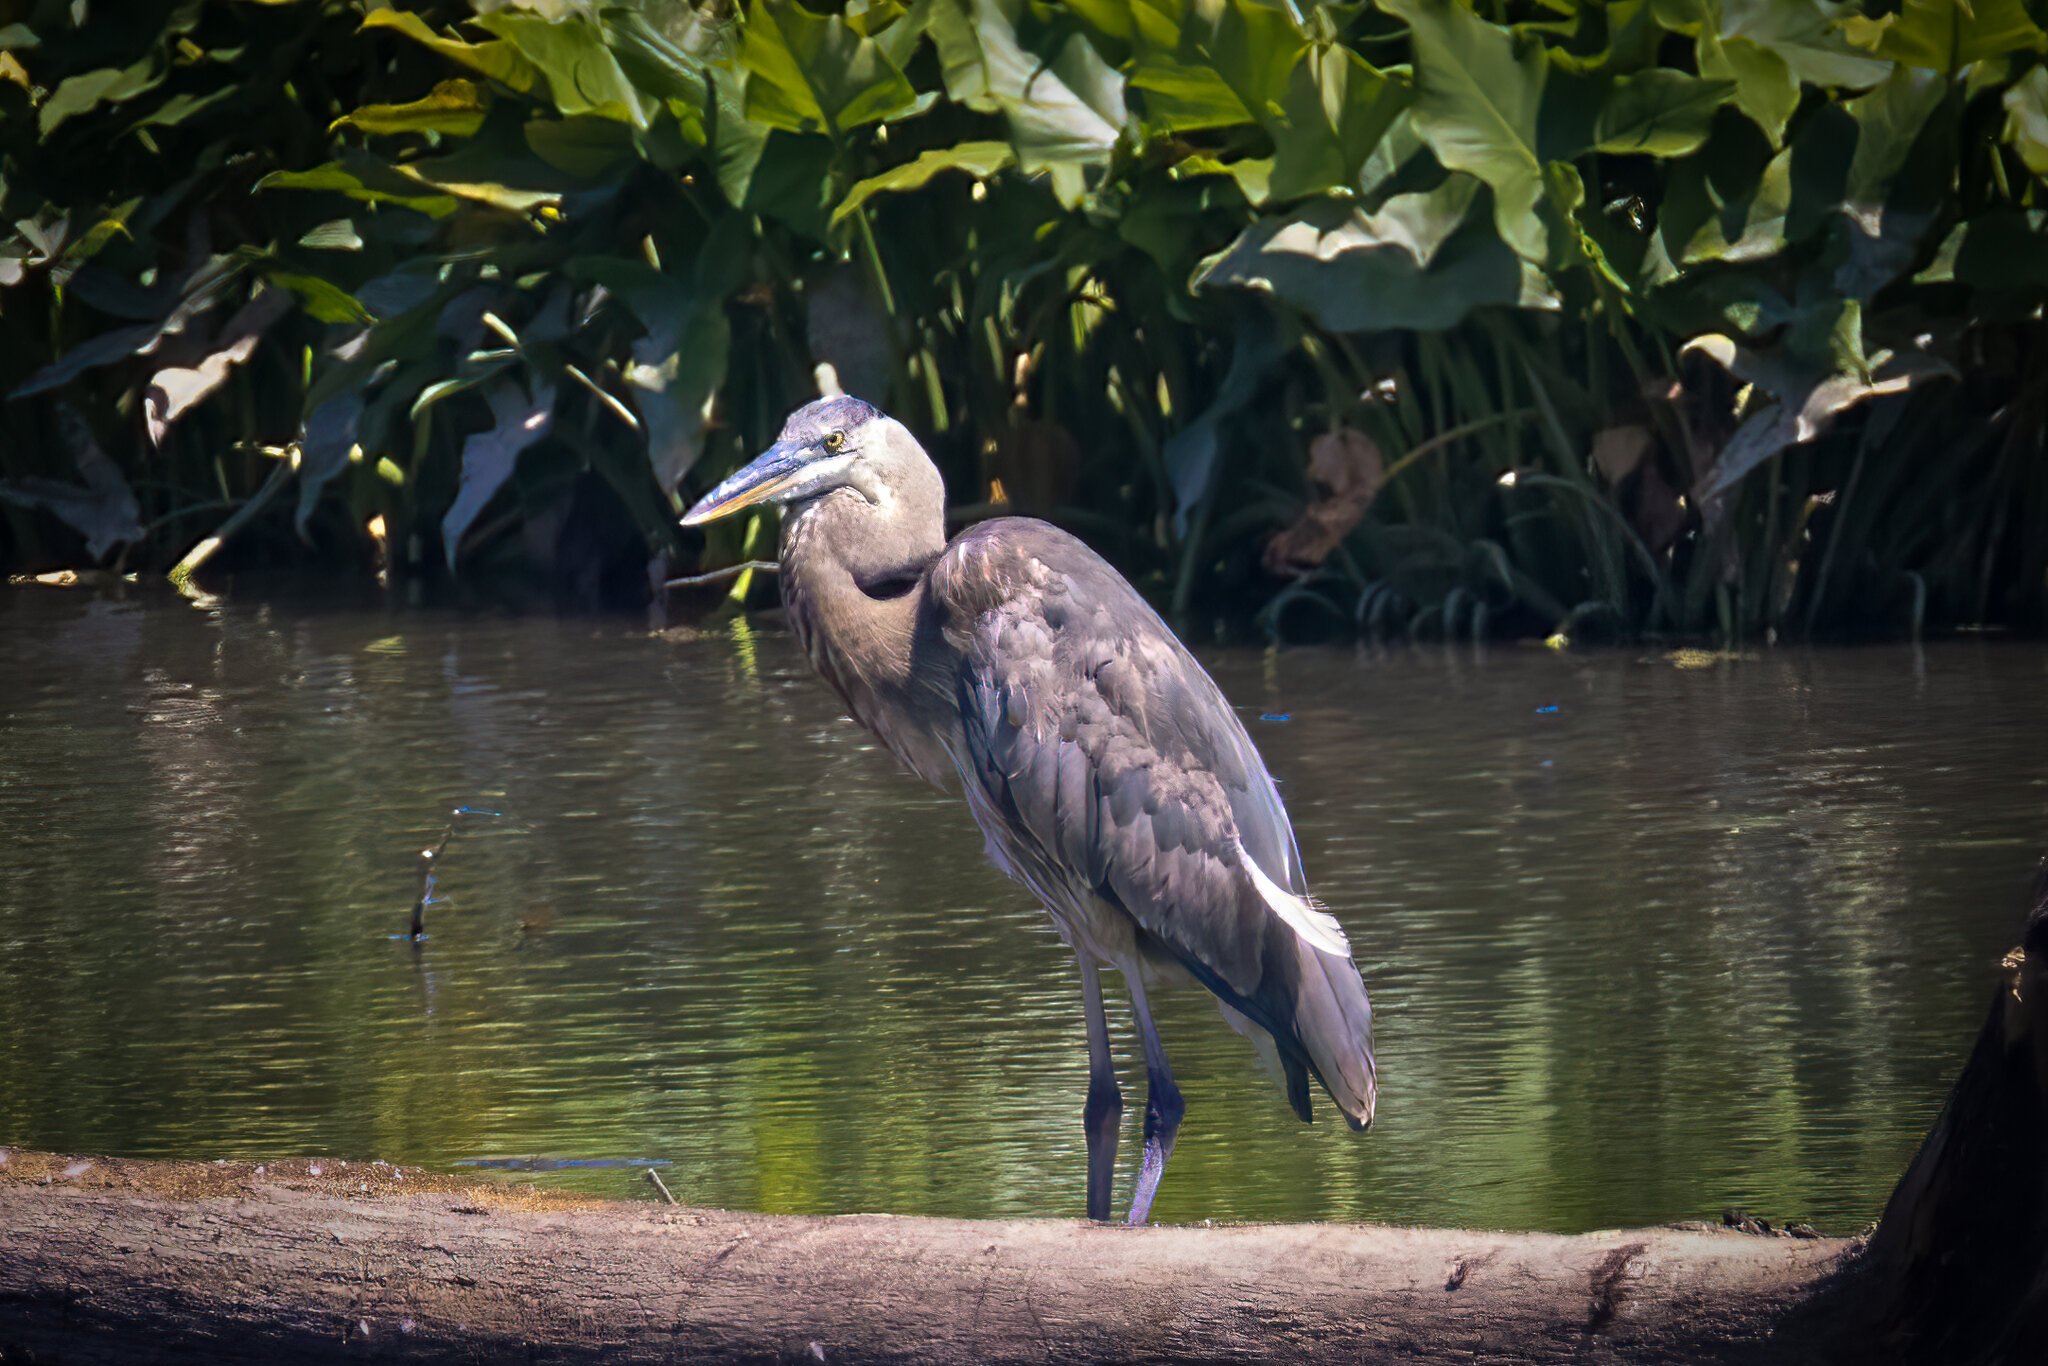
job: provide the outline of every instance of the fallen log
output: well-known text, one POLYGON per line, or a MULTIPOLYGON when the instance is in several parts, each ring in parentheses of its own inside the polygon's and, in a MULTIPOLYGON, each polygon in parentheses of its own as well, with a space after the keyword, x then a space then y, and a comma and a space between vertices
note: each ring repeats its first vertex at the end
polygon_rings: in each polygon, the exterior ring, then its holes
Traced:
POLYGON ((1945 1109, 1869 1239, 1794 1239, 1693 1225, 1569 1236, 1343 1225, 1123 1228, 1050 1221, 984 1222, 879 1216, 795 1217, 585 1200, 378 1164, 141 1162, 0 1152, 0 1364, 404 1360, 915 1362, 919 1363, 1295 1361, 1306 1362, 2040 1362, 2048 1319, 2048 879, 2042 880, 2022 946, 2006 957, 1985 1027, 1945 1109))

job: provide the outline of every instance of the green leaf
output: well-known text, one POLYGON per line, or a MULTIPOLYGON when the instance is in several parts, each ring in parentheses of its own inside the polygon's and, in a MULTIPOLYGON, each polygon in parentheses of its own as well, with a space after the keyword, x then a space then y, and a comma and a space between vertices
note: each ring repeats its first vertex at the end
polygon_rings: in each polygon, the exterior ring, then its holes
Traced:
POLYGON ((136 121, 130 128, 165 126, 175 126, 193 115, 241 94, 242 88, 230 83, 205 92, 190 92, 173 95, 154 110, 136 121))
MULTIPOLYGON (((1817 0, 1719 0, 1721 12, 1720 37, 1724 41, 1742 37, 1778 55, 1799 79, 1824 87, 1864 88, 1878 83, 1890 73, 1889 63, 1871 57, 1851 45, 1838 30, 1833 14, 1817 0)), ((1946 5, 1955 0, 1939 0, 1946 5)))
POLYGON ((747 116, 770 127, 793 132, 824 132, 836 139, 844 130, 907 113, 917 105, 917 92, 879 46, 837 16, 816 16, 791 0, 752 0, 738 57, 747 74, 745 108, 747 116))
POLYGON ((663 100, 683 102, 701 108, 709 97, 709 83, 701 62, 662 33, 637 9, 616 8, 605 11, 605 35, 623 70, 636 87, 663 100))
POLYGON ((510 44, 524 60, 544 76, 548 92, 557 110, 565 116, 594 115, 627 123, 642 131, 647 127, 651 110, 627 77, 594 22, 575 14, 556 21, 508 9, 478 16, 472 23, 510 44))
POLYGON ((879 194, 909 192, 924 187, 934 176, 947 171, 958 171, 983 180, 1015 162, 1015 154, 1007 143, 982 141, 963 143, 948 148, 928 150, 913 160, 856 183, 833 213, 832 222, 836 225, 855 213, 870 199, 879 194))
POLYGON ((995 0, 934 0, 928 28, 939 51, 949 96, 976 111, 1005 114, 1021 168, 1027 175, 1051 171, 1056 194, 1069 206, 1080 199, 1082 168, 1107 162, 1124 120, 1123 82, 1080 33, 1071 34, 1048 60, 1022 46, 1008 11, 995 0))
POLYGON ((1273 198, 1296 199, 1340 187, 1357 188, 1363 166, 1399 115, 1410 106, 1414 93, 1407 82, 1375 69, 1356 53, 1335 44, 1310 48, 1291 73, 1280 119, 1270 121, 1275 147, 1270 186, 1273 198))
POLYGON ((1674 256, 1681 265, 1695 265, 1710 261, 1741 262, 1777 256, 1787 245, 1787 223, 1793 204, 1793 151, 1789 148, 1774 155, 1750 189, 1717 205, 1674 256))
POLYGON ((1409 23, 1415 52, 1416 100, 1409 120, 1446 168, 1469 172, 1493 187, 1497 231, 1526 260, 1541 261, 1548 255, 1548 235, 1536 210, 1544 194, 1542 162, 1537 153, 1537 123, 1547 68, 1541 43, 1528 43, 1519 54, 1508 31, 1482 20, 1452 0, 1383 0, 1383 6, 1409 23))
POLYGON ((2004 137, 2034 175, 2048 180, 2048 66, 2036 66, 2025 78, 2008 89, 2002 97, 2007 114, 2004 137))
MULTIPOLYGON (((1845 201, 1850 207, 1871 208, 1883 205, 1893 190, 1917 138, 1950 92, 1948 79, 1926 70, 1900 66, 1886 81, 1864 95, 1842 102, 1841 107, 1857 124, 1857 143, 1844 188, 1845 201)), ((1952 192, 1953 174, 1950 170, 1944 190, 1952 192)))
POLYGON ((487 93, 470 80, 457 79, 439 82, 428 96, 410 103, 366 105, 334 121, 334 127, 351 126, 369 134, 388 135, 431 132, 470 136, 480 127, 487 107, 487 93))
POLYGON ((522 129, 528 146, 543 162, 563 173, 590 183, 606 182, 619 175, 635 156, 634 136, 625 125, 596 114, 555 119, 537 118, 529 120, 522 129))
POLYGON ((467 438, 463 446, 459 488, 441 523, 446 561, 452 573, 457 564, 462 537, 515 470, 519 454, 548 434, 554 417, 555 391, 551 384, 540 383, 530 399, 514 381, 506 379, 485 393, 494 425, 467 438))
POLYGON ((272 283, 290 291, 298 297, 305 311, 319 322, 363 324, 374 322, 374 317, 355 297, 339 286, 321 277, 303 273, 272 270, 266 276, 272 283))
POLYGON ((1130 88, 1144 92, 1148 126, 1178 132, 1246 124, 1259 124, 1278 116, 1294 69, 1308 42, 1283 10, 1248 0, 1193 0, 1186 7, 1174 49, 1145 48, 1129 75, 1130 88))
POLYGON ((1558 302, 1537 271, 1507 248, 1483 222, 1471 222, 1467 213, 1479 186, 1468 176, 1453 176, 1435 191, 1394 196, 1375 214, 1333 201, 1315 201, 1289 214, 1261 220, 1200 267, 1192 282, 1197 289, 1231 286, 1262 291, 1298 309, 1330 330, 1343 332, 1400 329, 1440 330, 1457 325, 1475 309, 1491 306, 1555 308, 1558 302))
MULTIPOLYGON (((711 99, 710 82, 701 61, 652 26, 640 11, 614 8, 605 11, 605 35, 624 73, 636 88, 661 100, 689 147, 703 147, 708 141, 706 120, 711 99)), ((651 128, 658 136, 662 129, 658 120, 651 128)))
POLYGON ((1727 80, 1705 80, 1667 69, 1655 69, 1618 79, 1595 120, 1593 151, 1673 157, 1689 155, 1706 140, 1715 111, 1733 96, 1738 82, 1727 80))
POLYGON ((1991 291, 2025 311, 2034 305, 2029 292, 2048 290, 2048 211, 1993 210, 1956 225, 1930 265, 1914 279, 1921 283, 1959 283, 1991 291))
POLYGON ((139 521, 140 506, 117 465, 101 449, 84 419, 67 403, 58 408, 59 426, 72 450, 81 483, 34 477, 0 481, 0 500, 51 513, 86 537, 88 554, 96 561, 104 558, 116 545, 140 541, 146 535, 139 521))
POLYGON ((319 404, 307 417, 300 442, 300 457, 298 465, 299 497, 295 517, 295 526, 303 537, 325 485, 347 468, 351 452, 355 445, 364 408, 363 394, 358 390, 351 390, 319 404))
POLYGON ((474 143, 464 143, 448 156, 410 161, 393 168, 400 178, 458 198, 523 215, 558 207, 562 195, 557 179, 531 159, 474 143))
POLYGON ((1801 82, 1785 59, 1776 52, 1746 36, 1724 40, 1710 31, 1703 34, 1697 47, 1697 60, 1702 77, 1735 82, 1734 104, 1762 129, 1774 150, 1782 145, 1785 128, 1800 99, 1801 82))
POLYGON ((458 62, 520 93, 532 92, 541 79, 538 69, 511 44, 503 41, 472 43, 435 33, 417 14, 393 9, 378 9, 365 15, 362 29, 390 28, 445 57, 458 62))
POLYGON ((769 128, 746 118, 741 107, 740 74, 719 68, 711 74, 716 98, 716 122, 713 150, 720 189, 734 207, 776 218, 813 237, 822 238, 828 230, 826 196, 832 192, 830 169, 834 153, 833 143, 822 134, 797 134, 769 128))
POLYGON ((2041 51, 2048 48, 2048 36, 2034 23, 2020 0, 1904 0, 1896 14, 1877 19, 1851 18, 1843 26, 1847 38, 1882 58, 1952 76, 1962 66, 2024 50, 2041 51))
POLYGON ((89 111, 103 103, 122 103, 153 88, 163 80, 167 70, 153 53, 127 68, 101 68, 69 77, 59 83, 38 112, 38 128, 46 138, 69 118, 89 111))
POLYGON ((303 171, 276 171, 257 181, 256 190, 287 189, 337 192, 364 203, 392 203, 437 218, 448 216, 458 206, 453 196, 425 191, 417 180, 400 174, 397 169, 371 157, 353 154, 341 160, 303 171))

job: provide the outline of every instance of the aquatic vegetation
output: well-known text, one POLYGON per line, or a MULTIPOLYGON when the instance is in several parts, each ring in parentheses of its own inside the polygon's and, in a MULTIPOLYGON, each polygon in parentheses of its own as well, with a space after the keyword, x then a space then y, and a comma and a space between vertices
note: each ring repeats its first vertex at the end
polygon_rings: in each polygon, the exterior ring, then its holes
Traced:
POLYGON ((1090 537, 1176 616, 1254 616, 1271 632, 1720 637, 2048 620, 2042 304, 2048 300, 2048 35, 2024 0, 1912 0, 1859 13, 1813 0, 1395 0, 1341 7, 1239 0, 856 0, 830 15, 791 4, 406 3, 365 13, 341 0, 197 1, 123 25, 47 0, 0 34, 0 387, 0 557, 31 567, 95 556, 154 566, 300 556, 415 579, 544 580, 586 599, 637 595, 655 577, 742 561, 767 548, 758 524, 701 544, 673 524, 684 498, 762 447, 824 362, 922 431, 967 518, 1004 508, 1049 516, 1090 537))

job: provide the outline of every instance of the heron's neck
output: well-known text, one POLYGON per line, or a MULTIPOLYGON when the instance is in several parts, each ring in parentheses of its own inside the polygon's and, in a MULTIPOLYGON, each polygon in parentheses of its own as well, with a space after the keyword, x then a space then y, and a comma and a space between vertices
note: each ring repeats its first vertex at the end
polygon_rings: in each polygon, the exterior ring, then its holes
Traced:
POLYGON ((943 511, 902 502, 881 508, 848 491, 834 494, 784 517, 780 554, 780 589, 790 624, 814 666, 842 698, 850 714, 923 777, 941 783, 951 767, 937 746, 944 738, 925 734, 913 725, 913 668, 918 619, 927 591, 926 571, 944 550, 943 511))

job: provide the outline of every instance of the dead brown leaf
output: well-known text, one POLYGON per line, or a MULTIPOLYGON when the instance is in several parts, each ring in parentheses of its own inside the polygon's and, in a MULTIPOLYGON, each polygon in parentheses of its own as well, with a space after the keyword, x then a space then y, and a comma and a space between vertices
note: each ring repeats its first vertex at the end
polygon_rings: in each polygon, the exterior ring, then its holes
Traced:
POLYGON ((1637 468, 1650 447, 1650 433, 1645 427, 1633 424, 1604 428, 1594 435, 1591 454, 1593 462, 1610 484, 1618 484, 1637 468))
POLYGON ((1365 433, 1347 427, 1315 437, 1310 446, 1309 478, 1315 495, 1296 522, 1275 535, 1266 547, 1264 560, 1269 572, 1284 576, 1319 567, 1363 519, 1382 485, 1385 465, 1378 447, 1365 433))

